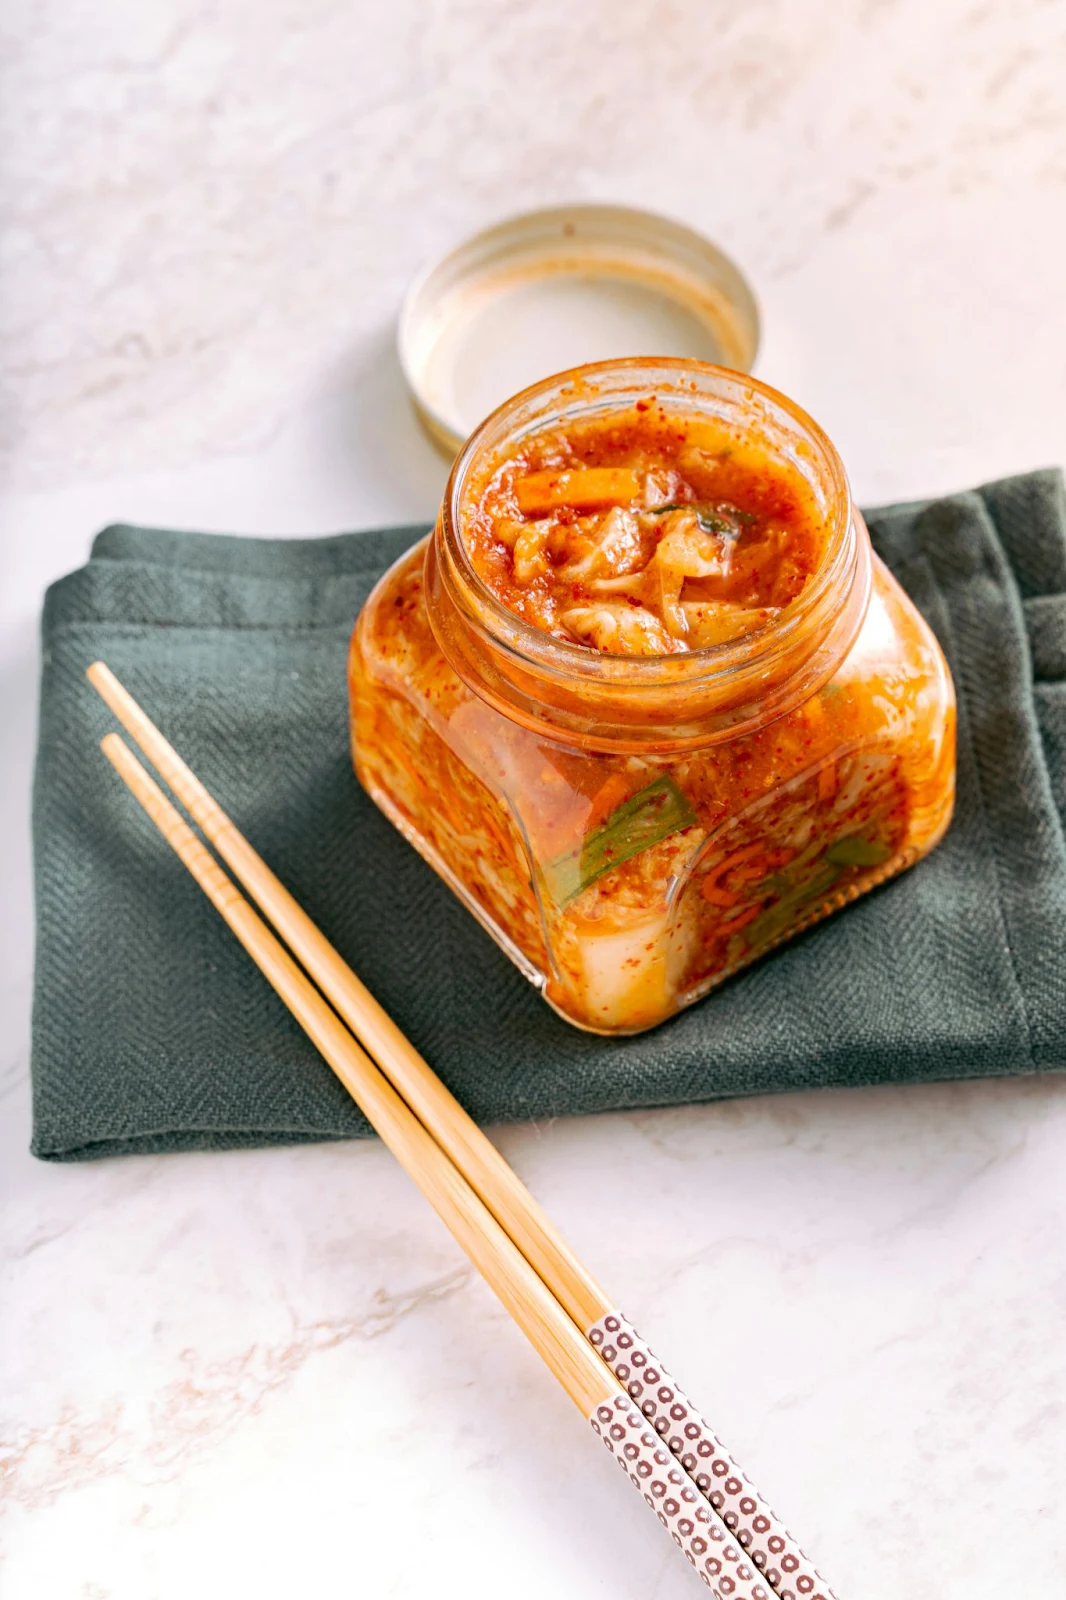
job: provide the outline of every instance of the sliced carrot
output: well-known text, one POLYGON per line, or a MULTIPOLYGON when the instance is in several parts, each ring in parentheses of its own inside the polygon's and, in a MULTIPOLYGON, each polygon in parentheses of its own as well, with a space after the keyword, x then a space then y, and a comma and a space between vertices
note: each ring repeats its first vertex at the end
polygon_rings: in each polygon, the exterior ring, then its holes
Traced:
POLYGON ((704 881, 701 891, 704 899, 714 905, 728 909, 738 905, 742 898, 741 893, 732 893, 718 887, 714 879, 708 876, 704 881))
POLYGON ((831 799, 836 792, 838 784, 836 762, 830 761, 820 768, 818 774, 818 798, 823 801, 831 799))
POLYGON ((723 919, 720 930, 725 934, 732 934, 741 929, 756 918, 764 908, 761 901, 748 907, 733 917, 723 919))
POLYGON ((760 879, 773 869, 768 863, 768 857, 759 857, 743 865, 734 867, 730 872, 731 881, 738 886, 742 886, 760 879))
POLYGON ((584 825, 586 833, 598 828, 629 795, 631 784, 625 776, 617 772, 610 775, 593 796, 589 813, 584 825))
MULTIPOLYGON (((730 871, 765 853, 765 846, 757 842, 739 848, 730 853, 705 877, 701 891, 703 896, 709 903, 725 908, 730 908, 740 903, 743 895, 739 892, 733 892, 720 887, 721 881, 730 871)), ((753 874, 745 874, 743 882, 749 881, 750 876, 762 876, 762 866, 753 874)))
POLYGON ((737 848, 725 856, 722 861, 718 863, 711 874, 716 879, 720 879, 734 868, 765 852, 766 846, 761 842, 756 841, 748 845, 737 848))
POLYGON ((641 485, 638 473, 630 468, 589 468, 563 471, 533 473, 517 480, 513 486, 519 508, 524 515, 540 515, 565 506, 580 511, 630 503, 640 496, 641 485))

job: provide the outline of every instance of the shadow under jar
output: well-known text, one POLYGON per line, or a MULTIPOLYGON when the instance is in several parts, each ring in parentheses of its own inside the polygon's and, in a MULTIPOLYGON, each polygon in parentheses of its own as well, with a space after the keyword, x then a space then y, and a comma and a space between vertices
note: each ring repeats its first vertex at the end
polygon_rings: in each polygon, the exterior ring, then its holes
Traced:
POLYGON ((434 533, 384 574, 359 615, 349 658, 355 768, 365 789, 567 1021, 600 1033, 633 1033, 656 1025, 780 943, 917 861, 937 843, 950 821, 954 790, 954 692, 945 662, 931 630, 872 550, 836 450, 815 423, 786 398, 743 374, 693 362, 639 359, 583 367, 532 387, 502 406, 473 434, 454 464, 434 533))

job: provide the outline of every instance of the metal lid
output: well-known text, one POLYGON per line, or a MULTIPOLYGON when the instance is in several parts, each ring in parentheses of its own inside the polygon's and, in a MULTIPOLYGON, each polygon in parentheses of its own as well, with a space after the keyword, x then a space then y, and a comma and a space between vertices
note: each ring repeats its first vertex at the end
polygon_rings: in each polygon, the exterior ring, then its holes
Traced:
POLYGON ((641 210, 605 205, 566 205, 521 214, 475 234, 426 269, 410 285, 401 310, 398 337, 401 364, 423 422, 436 442, 452 454, 485 416, 513 394, 553 373, 588 362, 630 356, 687 356, 748 372, 759 343, 758 311, 751 288, 736 266, 709 240, 681 223, 641 210))

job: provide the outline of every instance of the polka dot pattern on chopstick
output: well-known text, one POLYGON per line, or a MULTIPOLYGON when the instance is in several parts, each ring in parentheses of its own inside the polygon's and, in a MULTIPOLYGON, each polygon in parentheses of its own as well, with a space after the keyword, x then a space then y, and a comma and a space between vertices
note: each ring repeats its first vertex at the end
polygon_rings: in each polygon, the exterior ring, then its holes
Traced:
POLYGON ((627 1395, 621 1393, 596 1408, 589 1419, 593 1428, 718 1600, 774 1600, 773 1596, 749 1562, 739 1544, 732 1539, 716 1511, 708 1505, 627 1395))
POLYGON ((596 1321, 586 1335, 624 1387, 629 1399, 662 1441, 773 1590, 775 1600, 835 1600, 831 1592, 787 1530, 737 1466, 702 1417, 621 1312, 612 1312, 596 1321))

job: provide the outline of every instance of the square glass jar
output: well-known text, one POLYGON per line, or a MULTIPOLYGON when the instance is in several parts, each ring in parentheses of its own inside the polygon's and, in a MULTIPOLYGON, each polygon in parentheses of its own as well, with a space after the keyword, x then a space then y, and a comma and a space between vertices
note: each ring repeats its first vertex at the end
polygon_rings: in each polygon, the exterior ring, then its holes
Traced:
POLYGON ((655 1026, 779 944, 920 859, 937 843, 950 821, 954 792, 954 695, 946 663, 930 628, 871 549, 839 457, 821 429, 788 399, 746 375, 699 363, 638 358, 577 369, 526 390, 495 412, 468 441, 453 467, 434 533, 401 558, 379 581, 357 620, 349 660, 352 742, 357 773, 365 789, 565 1019, 597 1033, 631 1033, 655 1026), (612 656, 541 632, 503 605, 478 577, 463 539, 464 495, 473 472, 529 433, 626 408, 650 395, 683 418, 699 418, 800 471, 813 494, 825 533, 822 559, 797 598, 764 625, 722 645, 662 656, 612 656))

